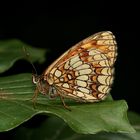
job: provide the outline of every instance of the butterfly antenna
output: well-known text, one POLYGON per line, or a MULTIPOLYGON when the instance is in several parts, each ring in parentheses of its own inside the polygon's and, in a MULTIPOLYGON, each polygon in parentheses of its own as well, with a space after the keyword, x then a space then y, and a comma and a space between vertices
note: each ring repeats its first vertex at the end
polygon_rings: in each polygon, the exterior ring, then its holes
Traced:
POLYGON ((34 65, 31 60, 30 55, 30 54, 24 46, 23 45, 23 50, 26 56, 26 58, 30 63, 31 64, 36 75, 37 75, 37 71, 34 65))

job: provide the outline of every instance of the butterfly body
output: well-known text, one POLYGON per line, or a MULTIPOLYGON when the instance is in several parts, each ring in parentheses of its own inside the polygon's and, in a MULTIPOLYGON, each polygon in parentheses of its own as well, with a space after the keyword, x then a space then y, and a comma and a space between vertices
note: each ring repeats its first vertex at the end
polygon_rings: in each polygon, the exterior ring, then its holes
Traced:
POLYGON ((117 53, 117 47, 114 35, 109 31, 103 31, 105 32, 100 32, 89 37, 80 42, 71 48, 63 54, 46 69, 44 73, 40 77, 36 76, 37 77, 33 76, 33 82, 37 85, 37 89, 42 93, 48 94, 51 96, 49 97, 54 96, 55 97, 60 95, 61 99, 66 98, 75 99, 73 100, 84 102, 94 102, 99 101, 105 99, 111 88, 112 82, 113 84, 114 67, 113 67, 116 59, 117 53), (46 87, 45 85, 46 82, 46 87))

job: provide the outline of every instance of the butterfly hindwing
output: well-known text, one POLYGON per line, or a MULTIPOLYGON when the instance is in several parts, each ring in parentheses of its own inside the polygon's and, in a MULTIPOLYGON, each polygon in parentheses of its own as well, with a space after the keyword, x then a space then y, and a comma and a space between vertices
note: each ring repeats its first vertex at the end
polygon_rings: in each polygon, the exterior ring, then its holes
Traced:
POLYGON ((90 102, 98 101, 104 99, 109 91, 110 91, 113 80, 113 76, 114 70, 113 66, 116 59, 117 53, 117 48, 115 39, 114 35, 110 32, 108 31, 104 31, 106 32, 100 32, 89 37, 80 42, 71 48, 61 56, 45 71, 44 75, 47 75, 46 79, 48 83, 56 89, 56 91, 64 97, 71 98, 77 100, 83 101, 90 102))

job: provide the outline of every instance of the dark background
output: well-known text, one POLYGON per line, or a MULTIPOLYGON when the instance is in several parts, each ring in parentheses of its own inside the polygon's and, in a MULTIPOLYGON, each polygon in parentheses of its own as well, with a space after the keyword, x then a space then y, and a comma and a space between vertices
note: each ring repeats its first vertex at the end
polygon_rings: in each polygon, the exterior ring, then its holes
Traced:
MULTIPOLYGON (((42 73, 46 67, 50 64, 60 55, 69 48, 76 43, 89 36, 95 33, 100 31, 104 31, 108 30, 113 32, 116 38, 118 45, 118 56, 116 64, 116 74, 113 88, 111 93, 114 99, 125 99, 129 105, 129 109, 140 113, 140 97, 140 93, 139 89, 140 85, 139 62, 140 51, 139 53, 140 43, 140 35, 139 31, 140 27, 139 17, 139 10, 137 7, 138 3, 126 1, 127 2, 119 1, 107 1, 103 0, 99 1, 97 0, 92 2, 86 1, 80 1, 76 3, 71 1, 60 2, 54 1, 48 2, 47 0, 45 4, 36 3, 36 6, 29 4, 22 3, 18 6, 13 7, 9 5, 1 9, 0 18, 0 40, 6 39, 17 38, 35 47, 48 49, 52 50, 46 54, 47 60, 44 65, 34 64, 38 72, 42 73)), ((18 61, 14 66, 8 73, 13 73, 13 71, 24 72, 32 72, 30 64, 24 61, 18 61)))

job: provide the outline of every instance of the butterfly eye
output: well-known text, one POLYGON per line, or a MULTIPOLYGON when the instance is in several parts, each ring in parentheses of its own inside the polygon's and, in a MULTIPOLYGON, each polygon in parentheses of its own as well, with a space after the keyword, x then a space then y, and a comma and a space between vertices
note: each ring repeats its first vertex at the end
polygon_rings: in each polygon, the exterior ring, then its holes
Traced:
POLYGON ((40 79, 36 74, 32 74, 32 81, 35 85, 36 84, 38 83, 40 79))

